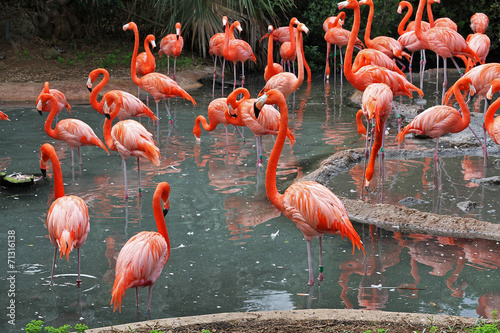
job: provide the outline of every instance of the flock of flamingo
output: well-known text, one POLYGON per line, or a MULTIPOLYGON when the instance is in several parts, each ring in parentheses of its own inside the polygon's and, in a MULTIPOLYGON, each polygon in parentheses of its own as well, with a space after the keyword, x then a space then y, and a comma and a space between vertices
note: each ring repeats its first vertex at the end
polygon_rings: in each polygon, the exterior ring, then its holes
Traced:
MULTIPOLYGON (((423 97, 423 91, 412 83, 411 60, 415 51, 421 51, 420 88, 425 66, 425 50, 431 50, 444 59, 443 105, 431 106, 398 132, 397 139, 400 144, 408 133, 424 134, 437 140, 434 157, 438 163, 438 141, 441 136, 462 131, 469 126, 470 114, 462 92, 469 92, 490 99, 500 88, 500 63, 485 63, 490 41, 485 34, 489 19, 483 14, 475 14, 471 20, 474 33, 465 40, 456 30, 456 25, 449 19, 432 20, 431 4, 440 0, 420 0, 415 20, 404 27, 412 13, 412 5, 402 0, 397 11, 408 10, 398 29, 401 36, 398 40, 383 36, 371 38, 370 33, 374 12, 373 0, 348 0, 338 3, 338 9, 350 9, 355 13, 351 32, 342 27, 346 14, 342 11, 337 17, 327 18, 324 27, 328 48, 325 78, 330 79, 329 58, 330 44, 346 48, 344 59, 341 51, 341 73, 353 87, 363 92, 362 105, 356 116, 359 133, 366 136, 366 156, 370 158, 365 168, 364 183, 367 190, 374 173, 374 164, 380 150, 382 159, 387 120, 394 105, 392 96, 405 95, 411 97, 414 91, 423 97), (459 71, 454 56, 465 61, 466 73, 447 91, 446 59, 451 58, 459 71), (358 37, 360 26, 360 5, 368 5, 370 10, 363 43, 358 37), (402 64, 403 57, 410 61, 410 81, 396 63, 402 64), (460 110, 446 104, 453 95, 458 102, 460 110), (425 5, 430 23, 421 21, 425 5), (360 49, 353 61, 354 47, 360 49), (362 122, 363 117, 367 119, 367 127, 362 122)), ((257 165, 262 166, 262 136, 271 134, 277 137, 267 164, 265 182, 268 199, 302 231, 307 243, 309 286, 314 284, 311 244, 313 238, 319 238, 319 280, 323 280, 322 237, 327 233, 347 236, 355 247, 364 251, 361 240, 350 221, 344 205, 328 188, 316 182, 306 181, 293 183, 282 195, 278 191, 276 181, 277 164, 287 137, 292 145, 296 141, 288 126, 287 98, 301 86, 307 69, 309 81, 311 77, 303 51, 303 33, 308 33, 308 28, 296 18, 291 18, 289 26, 276 29, 268 27, 268 56, 264 76, 266 83, 256 98, 252 98, 246 88, 234 89, 227 97, 214 99, 208 107, 208 122, 202 114, 196 118, 192 134, 200 141, 201 127, 210 132, 221 122, 226 128, 247 126, 256 135, 257 165), (273 62, 273 41, 282 43, 280 51, 283 65, 273 62), (293 64, 296 59, 298 63, 297 75, 293 64)), ((131 66, 131 77, 135 84, 154 98, 156 105, 156 115, 137 97, 125 91, 115 90, 107 91, 99 102, 98 94, 109 80, 109 73, 101 67, 89 73, 87 84, 91 106, 106 117, 103 128, 104 144, 87 124, 77 119, 57 120, 57 115, 65 108, 71 112, 71 108, 63 94, 46 83, 36 102, 38 112, 50 112, 45 122, 45 132, 52 138, 66 142, 72 150, 72 167, 74 167, 74 149, 78 147, 79 161, 82 165, 80 146, 92 145, 118 152, 123 160, 125 183, 124 199, 128 199, 126 164, 128 158, 137 157, 140 197, 141 189, 140 157, 159 165, 161 156, 152 134, 141 124, 130 117, 149 117, 159 126, 159 102, 163 100, 171 122, 173 122, 165 99, 179 96, 196 106, 195 100, 176 83, 176 65, 174 60, 173 78, 155 71, 155 59, 148 45, 156 46, 154 35, 148 35, 144 41, 145 52, 139 54, 139 35, 137 25, 131 22, 123 26, 123 31, 132 30, 136 36, 131 66), (93 84, 100 75, 104 76, 98 84, 93 84), (120 120, 113 126, 114 118, 120 120)), ((149 286, 148 311, 150 307, 152 286, 158 278, 170 255, 170 242, 164 218, 169 208, 170 185, 163 182, 158 184, 153 199, 153 212, 159 232, 141 232, 130 239, 119 252, 111 303, 121 311, 122 298, 127 288, 136 288, 136 303, 138 307, 137 287, 149 286)), ((84 243, 90 228, 88 207, 80 197, 64 194, 61 166, 52 146, 46 142, 41 148, 40 166, 44 173, 49 159, 53 169, 55 200, 49 208, 46 224, 55 249, 51 280, 52 285, 57 252, 67 257, 74 248, 78 251, 78 285, 80 285, 80 248, 84 243)), ((256 59, 248 43, 236 38, 233 33, 234 29, 241 31, 241 25, 237 20, 229 26, 228 17, 223 17, 225 32, 214 35, 210 42, 210 54, 215 55, 214 74, 215 80, 217 56, 234 63, 234 88, 236 88, 236 63, 256 59)), ((485 140, 481 142, 486 162, 486 131, 496 144, 500 144, 500 117, 493 117, 500 104, 500 98, 490 106, 485 105, 485 140)), ((183 42, 178 22, 175 33, 162 38, 159 54, 176 57, 181 53, 183 42)), ((0 112, 0 119, 9 120, 6 114, 0 112)), ((242 66, 242 87, 245 78, 242 66)))

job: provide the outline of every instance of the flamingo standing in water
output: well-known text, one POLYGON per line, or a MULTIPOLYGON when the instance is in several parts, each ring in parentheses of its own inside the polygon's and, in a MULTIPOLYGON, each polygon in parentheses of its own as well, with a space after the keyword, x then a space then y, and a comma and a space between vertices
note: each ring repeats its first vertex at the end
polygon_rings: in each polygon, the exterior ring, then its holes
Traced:
MULTIPOLYGON (((212 94, 214 94, 215 83, 216 73, 216 65, 218 57, 223 58, 223 50, 225 38, 225 32, 221 33, 217 33, 212 36, 209 41, 209 54, 215 56, 214 62, 213 79, 213 89, 212 94)), ((228 20, 227 16, 223 16, 222 20, 223 26, 224 30, 227 23, 228 25, 228 20)), ((222 70, 222 74, 223 74, 225 66, 223 64, 222 70)))
MULTIPOLYGON (((65 107, 71 114, 71 107, 66 98, 64 94, 60 91, 56 89, 49 89, 49 82, 46 81, 43 88, 36 101, 37 106, 41 98, 41 95, 44 94, 48 93, 53 95, 56 99, 58 107, 57 112, 55 116, 56 120, 57 123, 58 121, 58 115, 65 107)), ((42 105, 42 111, 45 112, 50 112, 52 108, 52 103, 50 100, 49 103, 50 104, 42 105)))
MULTIPOLYGON (((500 98, 499 98, 490 105, 485 115, 484 120, 484 125, 485 129, 488 133, 491 138, 496 144, 500 145, 500 116, 494 117, 497 110, 500 106, 500 98)), ((500 90, 500 79, 495 79, 492 83, 486 95, 487 98, 491 100, 494 94, 500 90)), ((486 137, 485 139, 485 148, 486 146, 486 137)))
POLYGON ((113 312, 118 306, 120 313, 122 300, 127 288, 136 288, 136 306, 138 309, 138 287, 149 287, 147 311, 149 313, 151 301, 151 291, 154 284, 159 277, 170 256, 170 241, 165 221, 165 217, 170 207, 169 197, 170 193, 170 185, 166 182, 162 182, 158 184, 153 197, 153 210, 158 232, 150 231, 142 231, 129 239, 120 251, 116 263, 115 274, 115 278, 113 286, 111 304, 113 304, 113 312))
POLYGON ((123 30, 133 30, 135 37, 135 41, 131 69, 131 75, 133 82, 153 96, 156 103, 156 115, 159 120, 159 108, 158 103, 163 99, 171 124, 173 121, 165 100, 168 98, 178 96, 189 100, 196 106, 195 100, 173 80, 167 76, 159 73, 150 73, 140 78, 136 75, 136 69, 134 65, 136 61, 139 45, 139 35, 137 25, 133 22, 123 25, 123 30))
MULTIPOLYGON (((117 117, 120 121, 132 117, 149 117, 155 122, 157 118, 149 108, 138 98, 127 92, 118 90, 113 90, 103 95, 105 96, 109 93, 113 93, 119 95, 122 99, 121 103, 122 107, 117 117)), ((89 99, 90 104, 95 110, 104 115, 103 109, 105 97, 102 98, 100 102, 97 101, 97 97, 99 93, 109 80, 109 74, 107 70, 102 68, 99 68, 94 70, 89 74, 87 82, 87 87, 91 93, 89 99), (101 73, 103 78, 94 88, 93 85, 94 82, 101 73)))
POLYGON ((56 98, 50 94, 42 94, 37 105, 37 109, 42 116, 42 109, 44 104, 47 105, 50 101, 52 104, 52 108, 50 113, 45 122, 44 130, 52 138, 57 140, 66 142, 71 147, 72 167, 74 167, 74 149, 78 147, 79 161, 80 165, 83 165, 80 150, 80 146, 97 146, 105 150, 109 156, 109 151, 101 140, 97 136, 89 125, 82 121, 77 119, 63 119, 57 123, 53 130, 51 127, 52 122, 58 110, 58 106, 56 98))
POLYGON ((60 259, 64 254, 69 262, 69 254, 73 249, 77 249, 78 259, 78 273, 77 284, 79 287, 81 283, 80 274, 80 248, 85 242, 90 229, 88 208, 84 200, 77 196, 66 196, 64 193, 63 179, 59 160, 52 145, 45 143, 41 148, 40 168, 45 178, 46 176, 46 165, 48 160, 50 160, 53 170, 55 200, 51 205, 47 214, 47 219, 46 224, 51 242, 55 248, 50 285, 52 285, 54 276, 56 259, 58 250, 60 251, 60 259))
POLYGON ((128 192, 126 159, 133 156, 137 157, 139 188, 139 197, 142 196, 140 168, 140 157, 148 159, 157 167, 160 163, 160 154, 159 149, 154 143, 152 134, 146 130, 145 126, 134 120, 129 120, 120 121, 111 128, 113 119, 117 116, 121 108, 121 99, 119 95, 115 93, 108 93, 104 101, 103 110, 106 117, 103 128, 103 134, 106 143, 111 150, 118 151, 123 161, 125 185, 125 192, 124 199, 128 200, 128 192), (114 104, 114 109, 110 111, 109 106, 114 104))
MULTIPOLYGON (((154 35, 150 34, 146 38, 144 42, 144 46, 145 52, 141 52, 137 57, 136 63, 136 67, 137 75, 140 77, 155 71, 155 60, 154 56, 151 51, 149 45, 151 42, 152 48, 156 47, 155 39, 154 35)), ((149 106, 149 96, 147 93, 146 100, 149 106)), ((138 87, 138 97, 140 100, 140 87, 138 87)))
POLYGON ((434 156, 434 161, 438 163, 438 148, 439 138, 444 135, 450 133, 458 133, 464 130, 469 125, 470 119, 470 114, 461 92, 462 91, 470 90, 471 95, 475 95, 475 90, 470 78, 462 77, 454 84, 454 94, 459 104, 463 115, 456 109, 450 106, 444 105, 438 105, 427 109, 423 112, 419 114, 406 126, 400 131, 396 138, 399 143, 403 143, 405 135, 411 133, 415 133, 421 135, 426 135, 432 138, 436 138, 436 142, 434 156))
POLYGON ((347 236, 353 244, 353 253, 356 246, 364 251, 360 238, 350 221, 346 210, 342 203, 328 188, 314 181, 305 181, 293 183, 285 190, 284 194, 280 194, 277 189, 276 180, 277 165, 281 154, 287 133, 288 125, 288 111, 285 97, 280 91, 273 89, 266 92, 255 101, 255 108, 261 108, 265 104, 277 104, 281 114, 279 132, 267 165, 265 182, 267 195, 270 201, 291 220, 295 223, 298 228, 302 231, 307 243, 309 278, 308 282, 310 286, 314 284, 311 248, 311 241, 314 237, 319 239, 319 275, 318 280, 323 280, 322 239, 324 233, 339 234, 343 237, 347 236))
POLYGON ((0 111, 0 120, 3 120, 10 121, 9 117, 4 113, 5 112, 0 111))
POLYGON ((170 76, 170 67, 169 62, 170 56, 174 56, 174 68, 173 79, 176 80, 176 58, 181 54, 183 47, 184 41, 181 35, 181 25, 178 21, 175 26, 176 34, 169 34, 161 39, 159 55, 160 57, 163 54, 167 55, 168 59, 168 66, 167 75, 170 76))
MULTIPOLYGON (((209 124, 204 116, 200 115, 196 118, 194 127, 193 128, 193 134, 198 142, 200 141, 200 137, 201 133, 200 122, 205 131, 214 131, 218 124, 222 123, 225 127, 226 135, 226 145, 229 146, 228 131, 228 127, 230 123, 226 119, 226 114, 228 109, 227 104, 227 98, 217 98, 210 102, 208 108, 208 112, 209 124)), ((234 126, 238 131, 244 142, 246 142, 244 137, 236 125, 234 126)))
MULTIPOLYGON (((257 158, 257 166, 262 166, 263 160, 263 152, 262 135, 277 135, 280 127, 280 112, 270 105, 265 105, 259 110, 254 109, 254 105, 255 99, 250 99, 250 93, 246 88, 240 87, 232 92, 227 98, 228 111, 226 117, 230 122, 232 117, 240 121, 253 132, 256 138, 257 158), (236 99, 239 94, 243 94, 243 97, 239 100, 236 99)), ((295 139, 291 131, 287 129, 287 136, 292 144, 295 144, 295 139)))
MULTIPOLYGON (((290 38, 290 41, 283 42, 280 47, 280 54, 282 61, 288 65, 288 71, 295 73, 294 63, 297 56, 295 42, 296 44, 296 38, 290 38), (292 62, 293 70, 291 70, 290 66, 290 62, 292 62)), ((289 27, 289 32, 290 36, 294 37, 294 25, 298 25, 300 22, 294 17, 290 20, 289 27)))
POLYGON ((266 82, 273 76, 275 75, 283 72, 283 68, 280 64, 276 63, 274 63, 273 55, 274 33, 274 28, 271 24, 268 27, 268 33, 262 37, 260 41, 264 38, 268 37, 267 61, 267 64, 265 68, 264 74, 264 78, 266 82))
POLYGON ((240 39, 231 39, 230 35, 234 33, 234 27, 241 33, 242 30, 241 25, 238 21, 234 21, 230 28, 226 23, 226 28, 224 44, 223 53, 225 60, 233 62, 234 77, 233 90, 236 86, 236 79, 237 77, 236 64, 239 60, 242 64, 242 86, 244 85, 244 81, 245 77, 244 72, 244 62, 248 60, 257 61, 257 60, 250 45, 246 42, 240 39))
MULTIPOLYGON (((383 151, 386 124, 392 108, 393 94, 390 88, 385 83, 374 83, 367 87, 363 93, 362 102, 362 110, 358 111, 356 119, 358 124, 358 133, 362 135, 366 134, 364 187, 368 192, 371 179, 373 178, 375 161, 379 150, 381 150, 381 160, 383 160, 384 150, 383 151), (366 159, 368 151, 368 136, 367 132, 370 128, 369 124, 374 121, 372 137, 375 137, 371 151, 368 166, 366 166, 366 159), (366 118, 368 124, 366 130, 361 121, 362 116, 366 118)), ((381 165, 380 169, 383 178, 383 169, 381 165)))

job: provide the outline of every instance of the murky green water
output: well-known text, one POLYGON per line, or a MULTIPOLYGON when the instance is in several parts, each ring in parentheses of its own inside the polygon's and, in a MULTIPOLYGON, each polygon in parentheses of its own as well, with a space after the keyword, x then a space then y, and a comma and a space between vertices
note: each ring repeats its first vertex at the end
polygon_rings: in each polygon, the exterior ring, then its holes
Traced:
MULTIPOLYGON (((15 326, 4 324, 9 330, 18 331, 33 319, 42 319, 50 325, 85 323, 89 328, 149 319, 226 312, 276 310, 311 308, 360 308, 410 312, 441 313, 430 301, 448 314, 468 316, 483 315, 500 304, 499 266, 500 262, 500 244, 496 242, 393 233, 370 226, 354 224, 365 245, 366 258, 358 251, 353 256, 351 244, 337 236, 326 236, 324 244, 325 282, 307 288, 307 259, 305 242, 300 231, 267 201, 264 185, 264 171, 256 167, 255 141, 250 131, 245 129, 246 145, 230 127, 230 143, 227 154, 223 126, 211 133, 202 131, 202 142, 197 144, 192 134, 195 116, 206 113, 211 97, 211 86, 191 92, 199 107, 178 100, 169 101, 175 124, 170 126, 162 107, 163 120, 159 129, 148 120, 141 121, 158 139, 162 159, 159 168, 146 161, 141 164, 144 193, 142 200, 137 197, 137 167, 135 161, 129 159, 129 202, 123 200, 123 175, 121 159, 115 151, 108 157, 103 150, 93 147, 82 147, 83 167, 70 170, 71 154, 67 144, 51 140, 43 130, 44 117, 39 116, 31 102, 24 107, 2 107, 13 121, 0 123, 0 170, 30 173, 39 172, 39 148, 47 141, 54 145, 61 160, 66 194, 80 195, 89 206, 91 229, 86 243, 82 248, 82 289, 75 287, 76 253, 71 253, 69 262, 57 260, 55 286, 49 287, 53 248, 48 238, 45 223, 47 210, 53 199, 52 173, 49 166, 49 179, 29 190, 19 191, 0 188, 0 235, 3 244, 7 244, 9 232, 15 231, 15 250, 14 267, 9 268, 6 245, 3 253, 4 271, 1 275, 2 307, 5 315, 9 314, 9 301, 15 300, 15 326), (134 290, 129 290, 123 302, 122 313, 114 313, 109 305, 116 257, 123 244, 134 234, 143 230, 156 230, 151 204, 154 187, 163 180, 171 184, 171 208, 166 218, 173 248, 170 259, 153 289, 151 317, 143 316, 146 305, 147 289, 139 290, 140 312, 136 314, 134 290), (10 275, 15 277, 15 296, 7 296, 10 284, 10 275)), ((306 84, 290 99, 291 125, 297 141, 295 147, 285 146, 278 169, 278 188, 282 191, 292 182, 318 167, 320 161, 335 152, 347 148, 364 146, 364 141, 355 133, 354 114, 360 107, 347 100, 353 90, 345 82, 342 93, 331 84, 326 88, 319 76, 308 90, 306 84)), ((470 185, 470 176, 482 170, 480 157, 442 158, 443 191, 439 196, 430 184, 432 180, 432 159, 397 161, 385 160, 384 202, 391 203, 411 195, 430 202, 418 208, 442 214, 454 214, 498 222, 498 206, 494 199, 498 188, 470 185), (482 203, 481 208, 467 214, 456 208, 456 203, 464 198, 482 203)), ((360 179, 357 167, 332 179, 337 194, 354 198, 359 197, 360 179)), ((86 105, 73 105, 72 117, 85 120, 102 139, 103 117, 86 105)), ((246 78, 253 96, 263 86, 263 80, 246 78)), ((266 164, 275 137, 265 137, 264 142, 266 164)), ((500 173, 488 165, 488 177, 500 173)), ((313 243, 314 256, 317 261, 317 243, 313 243)), ((64 110, 60 118, 70 116, 64 110)), ((390 137, 386 145, 394 145, 390 137)))

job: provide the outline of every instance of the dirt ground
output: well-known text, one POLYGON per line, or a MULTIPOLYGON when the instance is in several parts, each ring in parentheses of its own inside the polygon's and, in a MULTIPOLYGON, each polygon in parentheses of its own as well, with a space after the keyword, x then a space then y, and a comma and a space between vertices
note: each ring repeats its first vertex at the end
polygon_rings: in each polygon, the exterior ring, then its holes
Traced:
MULTIPOLYGON (((161 330, 165 332, 200 332, 207 329, 211 332, 314 332, 336 331, 334 332, 366 332, 384 329, 388 332, 422 332, 436 326, 439 332, 443 331, 464 332, 466 327, 474 324, 475 319, 469 318, 452 317, 444 315, 409 314, 356 310, 306 310, 274 312, 221 314, 181 318, 173 318, 91 330, 89 332, 149 332, 153 329, 161 330)), ((0 40, 0 109, 5 106, 20 103, 34 103, 46 80, 50 82, 50 87, 63 90, 69 101, 88 102, 89 94, 85 86, 89 72, 97 67, 98 59, 105 59, 110 52, 109 48, 96 46, 94 50, 94 60, 89 62, 77 61, 83 51, 69 47, 55 60, 44 60, 44 53, 56 47, 35 38, 31 40, 5 42, 0 40)), ((457 230, 460 238, 469 235, 479 237, 488 234, 490 239, 500 239, 500 226, 487 224, 469 219, 448 219, 430 214, 423 214, 413 209, 392 206, 394 213, 401 222, 401 231, 415 231, 426 232, 426 226, 433 226, 434 234, 444 233, 449 234, 451 230, 457 230), (420 221, 417 227, 414 221, 420 221)), ((391 230, 393 225, 384 224, 387 216, 387 207, 374 207, 357 200, 343 199, 350 214, 357 220, 367 223, 373 223, 391 230)), ((332 157, 324 162, 319 170, 307 176, 325 184, 330 177, 348 167, 362 156, 359 151, 351 150, 332 157)), ((192 66, 182 70, 178 74, 180 86, 188 90, 202 86, 197 80, 213 71, 209 59, 205 62, 194 61, 192 66)), ((109 70, 111 77, 108 89, 121 89, 129 91, 136 91, 136 87, 130 78, 130 64, 114 64, 109 70)))

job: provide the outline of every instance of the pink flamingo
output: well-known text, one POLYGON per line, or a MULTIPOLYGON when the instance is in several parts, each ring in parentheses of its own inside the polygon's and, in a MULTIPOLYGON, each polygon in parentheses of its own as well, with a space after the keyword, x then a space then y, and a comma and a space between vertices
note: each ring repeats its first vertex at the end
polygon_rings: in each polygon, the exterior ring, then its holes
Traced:
POLYGON ((471 29, 472 29, 474 33, 480 33, 484 34, 489 24, 489 20, 488 16, 483 13, 476 13, 471 17, 470 21, 471 23, 471 29))
MULTIPOLYGON (((208 108, 208 112, 209 124, 204 116, 200 115, 196 118, 194 127, 193 128, 193 134, 198 142, 200 141, 200 137, 201 133, 200 122, 205 131, 214 131, 218 124, 222 123, 225 127, 226 135, 226 145, 229 146, 228 131, 228 127, 230 123, 226 119, 226 115, 228 108, 226 101, 227 101, 227 98, 217 98, 210 102, 208 108)), ((244 142, 246 142, 244 137, 236 125, 235 127, 238 131, 244 142)))
MULTIPOLYGON (((469 34, 466 41, 469 46, 478 56, 480 60, 480 64, 485 64, 486 58, 488 56, 490 47, 490 38, 486 34, 480 33, 469 34)), ((473 59, 468 59, 467 66, 467 70, 469 70, 477 64, 477 61, 473 59)))
POLYGON ((157 118, 149 108, 138 98, 127 92, 118 90, 113 90, 105 94, 101 101, 97 103, 97 97, 99 93, 109 80, 109 74, 107 70, 102 68, 99 68, 94 70, 89 74, 87 82, 87 87, 91 93, 89 99, 90 104, 95 110, 104 115, 103 108, 106 94, 111 93, 119 95, 123 101, 121 103, 122 107, 117 116, 120 121, 132 117, 149 117, 155 122, 157 118), (94 88, 93 85, 94 82, 101 73, 103 78, 94 88))
POLYGON ((176 80, 176 58, 181 54, 183 47, 184 41, 181 35, 181 25, 178 21, 175 26, 176 34, 169 34, 161 40, 160 46, 159 57, 163 54, 167 55, 168 59, 168 68, 167 75, 170 76, 170 71, 169 60, 170 56, 174 56, 174 68, 173 79, 176 80))
MULTIPOLYGON (((223 50, 225 38, 225 32, 221 33, 217 33, 212 36, 209 41, 209 54, 215 56, 214 62, 213 79, 213 89, 212 94, 214 94, 215 83, 216 73, 216 65, 218 57, 223 58, 223 50)), ((222 20, 223 26, 223 30, 225 27, 228 23, 228 19, 227 16, 223 16, 222 20)), ((224 71, 224 64, 222 68, 222 74, 224 71)))
MULTIPOLYGON (((292 62, 293 67, 297 55, 295 46, 296 40, 295 38, 290 38, 290 41, 283 42, 280 47, 280 55, 283 62, 288 64, 288 71, 296 72, 295 71, 295 70, 292 71, 290 67, 290 62, 292 62)), ((289 26, 289 32, 290 36, 293 36, 294 30, 294 25, 298 25, 300 22, 296 19, 298 18, 293 17, 290 21, 289 26)))
POLYGON ((396 138, 399 143, 403 143, 405 135, 411 133, 415 133, 421 135, 426 135, 432 138, 436 138, 436 142, 434 155, 434 159, 437 164, 438 160, 438 144, 440 136, 450 133, 459 133, 469 126, 470 118, 470 114, 467 106, 461 93, 462 90, 470 89, 471 96, 476 92, 470 78, 463 77, 458 80, 454 86, 454 94, 460 106, 463 115, 455 108, 445 105, 438 105, 427 109, 423 112, 419 114, 406 126, 400 131, 396 138))
POLYGON ((116 262, 115 275, 115 280, 113 286, 111 304, 113 304, 113 312, 118 306, 120 313, 122 300, 127 288, 136 288, 136 306, 138 309, 138 287, 149 287, 147 311, 149 313, 151 301, 151 291, 154 284, 159 277, 170 256, 170 241, 164 217, 167 213, 170 207, 169 197, 170 191, 170 185, 166 182, 162 182, 158 184, 153 197, 153 210, 158 232, 148 231, 142 231, 129 239, 120 251, 116 262))
POLYGON ((80 274, 80 248, 85 242, 90 229, 88 208, 84 200, 77 196, 66 196, 64 193, 63 179, 59 160, 52 145, 45 143, 41 148, 40 168, 45 178, 46 176, 46 164, 49 159, 53 169, 55 201, 51 205, 48 211, 46 224, 51 242, 55 248, 50 285, 52 285, 54 276, 56 259, 58 250, 60 251, 60 259, 64 254, 69 262, 69 254, 73 249, 77 249, 78 259, 78 273, 77 284, 79 287, 81 283, 80 274))
MULTIPOLYGON (((151 42, 152 48, 156 47, 155 39, 154 35, 150 34, 146 38, 144 42, 144 46, 145 52, 141 52, 137 57, 136 63, 136 67, 137 75, 140 77, 155 71, 155 60, 154 56, 151 51, 149 45, 151 42)), ((140 87, 138 87, 138 98, 140 98, 140 87)), ((149 95, 147 95, 147 104, 149 104, 149 95)))
POLYGON ((58 106, 56 98, 50 94, 42 94, 37 105, 37 109, 42 116, 42 109, 44 104, 46 105, 50 102, 52 102, 52 108, 50 113, 45 122, 44 130, 52 138, 57 140, 66 142, 71 147, 72 163, 72 167, 74 167, 74 149, 78 147, 79 161, 80 165, 83 165, 80 150, 80 146, 97 146, 105 150, 109 156, 109 151, 101 140, 97 136, 89 125, 82 121, 77 119, 63 119, 57 123, 53 130, 51 127, 52 122, 58 110, 58 106))
POLYGON ((318 280, 323 280, 322 239, 324 233, 339 234, 343 237, 347 236, 353 243, 353 253, 356 246, 365 252, 359 236, 350 222, 347 212, 341 201, 326 187, 316 182, 308 181, 296 182, 289 186, 282 195, 278 192, 276 184, 276 175, 279 158, 286 138, 288 126, 288 110, 285 97, 279 90, 273 89, 268 91, 256 100, 255 107, 260 108, 265 104, 277 104, 281 114, 279 132, 268 162, 265 181, 267 196, 272 203, 301 230, 306 240, 308 257, 309 278, 308 285, 314 285, 311 249, 311 241, 314 237, 319 239, 319 275, 318 280))
MULTIPOLYGON (((228 111, 226 116, 229 120, 231 117, 236 118, 243 122, 244 126, 248 127, 254 134, 256 138, 257 158, 257 166, 262 166, 263 160, 263 152, 262 135, 277 135, 280 127, 280 112, 270 105, 266 105, 260 109, 256 110, 254 108, 254 103, 256 99, 250 99, 250 93, 246 88, 240 87, 232 92, 227 98, 228 111), (243 97, 239 100, 236 99, 239 94, 243 94, 243 97)), ((287 136, 292 144, 292 146, 295 142, 295 139, 291 131, 287 130, 287 136)))
POLYGON ((123 30, 133 30, 135 37, 135 41, 131 69, 131 77, 135 84, 136 84, 153 96, 156 103, 156 115, 159 120, 159 108, 158 103, 163 99, 171 124, 173 121, 165 100, 167 98, 178 96, 189 100, 196 106, 195 100, 173 80, 165 75, 158 73, 150 73, 140 78, 137 76, 135 67, 133 64, 136 62, 139 45, 139 35, 137 25, 133 22, 123 25, 123 30))
POLYGON ((4 112, 0 111, 0 120, 10 121, 9 117, 4 112))
POLYGON ((264 74, 264 78, 266 82, 273 76, 279 73, 283 73, 283 68, 280 64, 276 63, 274 63, 273 56, 273 39, 274 29, 272 25, 268 25, 268 33, 262 37, 260 41, 264 38, 268 37, 267 61, 267 64, 265 68, 264 74))
POLYGON ((298 76, 295 76, 295 74, 288 72, 279 73, 268 80, 264 88, 260 91, 259 96, 263 95, 267 91, 271 89, 277 89, 281 91, 286 99, 292 93, 296 91, 300 86, 304 79, 303 53, 302 52, 302 32, 308 33, 308 28, 304 24, 300 23, 297 28, 298 32, 296 36, 296 49, 298 60, 298 76))
MULTIPOLYGON (((46 81, 43 88, 36 101, 37 106, 39 102, 42 94, 44 94, 48 93, 53 95, 56 99, 58 107, 57 108, 57 112, 55 118, 56 118, 56 122, 58 122, 58 115, 66 106, 66 108, 70 113, 71 115, 71 107, 69 103, 68 103, 64 94, 60 91, 56 89, 49 89, 49 83, 50 82, 46 81)), ((52 108, 52 103, 50 100, 48 104, 42 106, 42 111, 45 112, 50 112, 52 108)))
POLYGON ((126 120, 120 121, 111 127, 113 119, 116 117, 121 107, 121 99, 119 95, 115 93, 108 93, 104 101, 103 111, 106 117, 103 128, 103 134, 106 143, 111 150, 118 151, 123 161, 125 185, 125 192, 124 199, 128 200, 128 191, 126 165, 126 160, 130 157, 134 156, 137 158, 139 186, 139 198, 142 194, 140 168, 140 157, 148 159, 157 167, 160 163, 160 154, 159 149, 154 143, 152 134, 146 130, 145 126, 134 120, 126 120), (114 109, 110 111, 109 108, 110 105, 115 105, 114 109))
POLYGON ((238 21, 234 21, 230 28, 228 28, 226 23, 226 32, 224 44, 224 49, 223 53, 225 60, 233 62, 234 77, 233 90, 236 86, 236 64, 239 60, 242 64, 242 86, 244 85, 244 81, 245 77, 244 72, 244 62, 248 60, 257 61, 252 49, 248 43, 240 39, 230 39, 230 34, 233 34, 235 28, 237 28, 240 33, 242 30, 241 25, 238 21))

